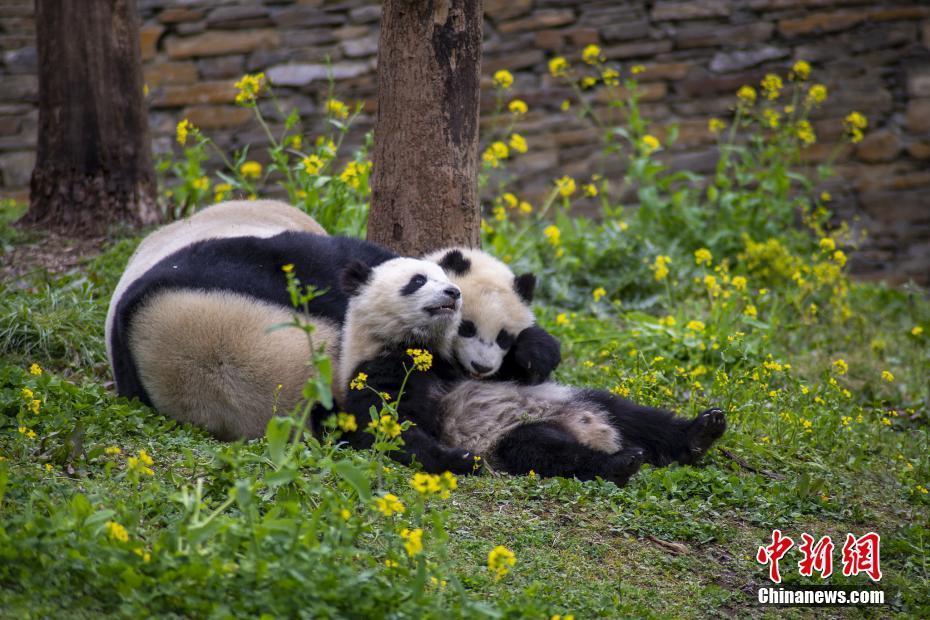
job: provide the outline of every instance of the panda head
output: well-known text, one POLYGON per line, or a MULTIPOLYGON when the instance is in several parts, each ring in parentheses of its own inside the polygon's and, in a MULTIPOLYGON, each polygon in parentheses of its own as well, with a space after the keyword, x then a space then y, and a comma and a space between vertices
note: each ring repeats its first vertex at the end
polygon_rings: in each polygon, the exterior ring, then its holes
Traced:
POLYGON ((349 300, 345 327, 351 339, 357 343, 367 342, 379 346, 404 343, 426 346, 445 356, 460 319, 462 296, 460 288, 451 282, 441 267, 431 262, 408 258, 395 258, 373 267, 358 261, 349 264, 341 273, 341 285, 349 300))
POLYGON ((453 343, 454 356, 459 364, 476 378, 486 378, 496 373, 517 337, 522 331, 536 323, 530 306, 536 282, 535 276, 528 274, 516 276, 507 265, 483 251, 465 248, 449 248, 427 255, 425 259, 438 264, 463 293, 462 319, 453 343))

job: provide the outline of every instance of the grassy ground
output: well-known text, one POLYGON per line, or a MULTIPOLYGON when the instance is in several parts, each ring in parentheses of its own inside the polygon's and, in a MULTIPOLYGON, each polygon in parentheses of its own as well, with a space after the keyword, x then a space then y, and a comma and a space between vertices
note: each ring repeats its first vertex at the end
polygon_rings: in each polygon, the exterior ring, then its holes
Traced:
MULTIPOLYGON (((565 382, 609 388, 640 401, 677 407, 687 416, 715 403, 728 411, 729 431, 700 467, 646 468, 621 490, 608 483, 485 476, 460 479, 450 498, 422 497, 407 483, 413 472, 373 454, 338 450, 324 443, 290 443, 288 422, 272 427, 267 439, 246 444, 220 444, 196 429, 179 426, 138 404, 116 398, 109 388, 102 331, 108 296, 135 242, 128 239, 64 275, 50 276, 41 270, 4 280, 0 291, 0 617, 178 616, 183 617, 566 617, 776 615, 754 603, 754 590, 766 582, 766 568, 754 561, 757 548, 769 542, 773 527, 799 541, 801 532, 834 537, 836 573, 826 581, 798 576, 796 547, 780 564, 786 583, 874 586, 866 576, 842 577, 840 548, 847 533, 881 533, 882 587, 890 604, 880 608, 829 608, 830 616, 925 617, 930 613, 930 518, 927 413, 928 340, 912 330, 930 319, 927 303, 916 295, 870 286, 851 286, 848 303, 855 317, 846 323, 789 321, 775 300, 739 325, 714 313, 717 302, 685 282, 675 297, 672 322, 604 299, 575 313, 544 305, 537 308, 541 323, 562 339, 565 358, 558 377, 565 382), (488 552, 499 544, 512 551, 517 562, 501 579, 488 570, 488 552), (406 507, 405 514, 386 516, 373 507, 374 497, 393 492, 406 507), (404 547, 403 529, 423 528, 423 553, 404 547), (696 316, 707 322, 701 330, 685 327, 696 316)), ((792 618, 821 615, 819 608, 779 609, 792 618)), ((24 242, 6 230, 8 249, 24 242)))

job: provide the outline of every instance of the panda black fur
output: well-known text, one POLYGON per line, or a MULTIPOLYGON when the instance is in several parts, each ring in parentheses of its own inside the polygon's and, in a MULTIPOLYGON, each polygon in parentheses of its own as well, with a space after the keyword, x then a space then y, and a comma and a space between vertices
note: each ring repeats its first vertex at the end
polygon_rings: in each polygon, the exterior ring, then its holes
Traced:
MULTIPOLYGON (((573 476, 586 481, 598 476, 623 485, 644 461, 660 467, 675 461, 688 465, 701 457, 726 429, 723 412, 710 408, 691 421, 657 409, 640 406, 604 391, 573 388, 552 383, 531 386, 508 382, 482 382, 467 378, 450 358, 459 316, 434 317, 427 311, 443 300, 448 285, 428 264, 403 258, 386 262, 373 268, 356 262, 343 273, 343 288, 351 297, 343 333, 340 380, 346 382, 363 372, 371 389, 347 391, 346 411, 366 417, 370 408, 380 406, 379 392, 397 395, 410 363, 407 347, 425 348, 433 352, 433 366, 427 371, 415 371, 406 382, 398 413, 402 419, 413 421, 415 426, 404 434, 405 446, 395 457, 402 462, 420 461, 427 471, 467 473, 474 453, 483 456, 492 467, 513 474, 524 474, 532 470, 544 476, 573 476)), ((372 439, 358 431, 348 438, 353 444, 364 448, 372 439)), ((457 309, 460 304, 454 294, 447 295, 457 309)))
MULTIPOLYGON (((119 395, 138 398, 165 414, 204 427, 222 439, 260 436, 272 412, 271 405, 276 399, 280 410, 288 410, 299 400, 301 388, 311 371, 305 364, 311 355, 308 340, 292 330, 269 331, 268 327, 289 321, 292 316, 282 265, 292 263, 300 281, 327 292, 311 302, 304 320, 315 326, 315 342, 337 361, 341 326, 348 301, 337 283, 341 267, 356 259, 372 266, 396 256, 385 248, 357 239, 324 236, 326 232, 311 218, 292 206, 273 201, 233 201, 212 206, 186 219, 163 227, 146 237, 129 262, 111 300, 106 327, 107 348, 119 395)), ((521 341, 540 350, 538 354, 526 349, 520 359, 541 361, 534 368, 558 364, 558 343, 543 331, 533 327, 541 346, 527 336, 521 341)), ((508 269, 499 282, 513 303, 532 318, 514 288, 516 280, 508 269)), ((489 314, 479 320, 500 322, 489 314)))

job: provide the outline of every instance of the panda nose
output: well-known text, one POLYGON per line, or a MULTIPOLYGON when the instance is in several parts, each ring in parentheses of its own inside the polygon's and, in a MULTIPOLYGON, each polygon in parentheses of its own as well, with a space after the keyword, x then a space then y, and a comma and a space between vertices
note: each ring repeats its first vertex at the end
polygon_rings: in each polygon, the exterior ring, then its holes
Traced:
POLYGON ((461 293, 459 289, 454 287, 449 287, 443 292, 454 300, 461 298, 461 293))
POLYGON ((486 366, 479 364, 476 362, 471 362, 471 366, 477 373, 482 374, 488 373, 491 369, 491 367, 486 366))

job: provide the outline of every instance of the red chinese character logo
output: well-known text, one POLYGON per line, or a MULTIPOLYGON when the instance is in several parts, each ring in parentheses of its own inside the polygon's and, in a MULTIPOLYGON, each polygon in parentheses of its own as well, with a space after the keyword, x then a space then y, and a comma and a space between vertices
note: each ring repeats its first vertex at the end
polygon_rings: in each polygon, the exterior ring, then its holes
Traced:
POLYGON ((776 529, 772 531, 772 541, 771 545, 758 548, 756 560, 761 564, 770 564, 769 576, 771 581, 775 583, 780 583, 781 579, 778 566, 779 561, 794 544, 793 540, 788 537, 783 537, 780 530, 776 529))
POLYGON ((799 571, 802 576, 812 576, 814 570, 818 571, 822 579, 828 578, 833 573, 833 556, 834 544, 829 536, 824 536, 814 545, 814 538, 806 533, 802 533, 801 537, 803 541, 799 548, 803 555, 803 559, 798 562, 799 571))
POLYGON ((865 573, 874 581, 879 581, 882 577, 880 566, 880 537, 878 533, 870 532, 857 539, 852 533, 847 534, 847 538, 842 550, 843 562, 843 576, 850 576, 858 575, 861 571, 865 573))

